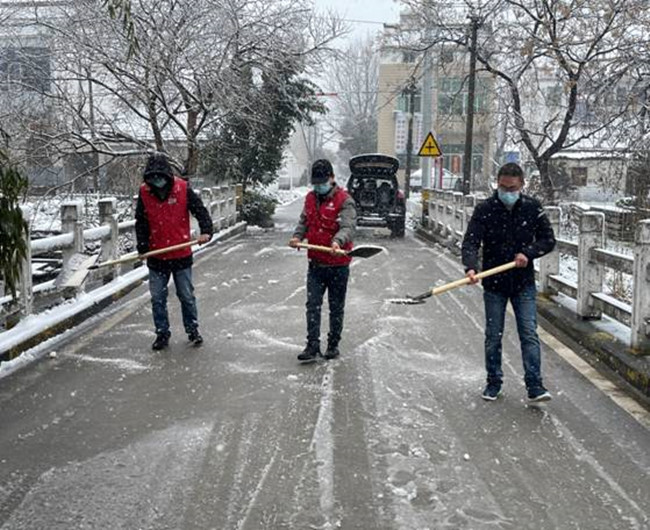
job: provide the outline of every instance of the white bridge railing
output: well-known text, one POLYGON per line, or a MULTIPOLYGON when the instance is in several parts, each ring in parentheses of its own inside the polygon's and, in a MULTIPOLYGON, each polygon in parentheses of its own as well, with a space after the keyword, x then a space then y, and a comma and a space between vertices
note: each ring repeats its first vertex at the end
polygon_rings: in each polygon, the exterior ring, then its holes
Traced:
MULTIPOLYGON (((539 260, 538 279, 541 293, 547 295, 564 294, 576 301, 576 315, 583 319, 600 319, 604 314, 630 328, 629 345, 633 351, 640 353, 650 353, 650 219, 640 221, 637 225, 634 242, 634 256, 628 256, 609 251, 605 247, 605 217, 603 213, 585 211, 579 217, 579 230, 578 243, 560 238, 560 207, 545 207, 556 235, 557 245, 553 252, 539 260), (632 304, 623 302, 604 292, 605 273, 607 269, 630 275, 632 279, 632 304), (572 280, 560 274, 560 255, 571 256, 577 260, 577 280, 572 280)), ((481 200, 472 195, 465 196, 461 193, 436 190, 428 190, 428 203, 424 206, 428 212, 426 228, 438 238, 445 239, 455 246, 460 244, 475 206, 481 200)))
MULTIPOLYGON (((46 302, 72 298, 85 289, 83 285, 76 289, 65 288, 55 279, 33 286, 31 258, 55 251, 60 251, 62 255, 62 265, 59 275, 65 274, 74 266, 71 262, 72 257, 84 251, 87 242, 100 241, 99 261, 111 260, 121 258, 119 236, 131 237, 135 241, 135 221, 117 222, 116 198, 105 198, 98 201, 100 227, 83 229, 83 205, 81 201, 72 201, 61 204, 61 234, 30 241, 27 258, 23 261, 19 288, 16 300, 9 294, 0 293, 0 328, 9 322, 15 321, 34 312, 35 305, 53 305, 46 302)), ((208 188, 203 188, 200 193, 203 202, 210 211, 213 221, 215 232, 234 225, 237 219, 237 207, 238 185, 225 185, 208 188)), ((130 270, 140 263, 136 261, 129 263, 92 271, 91 275, 105 283, 130 270)), ((97 284, 97 281, 89 281, 85 285, 97 284)))

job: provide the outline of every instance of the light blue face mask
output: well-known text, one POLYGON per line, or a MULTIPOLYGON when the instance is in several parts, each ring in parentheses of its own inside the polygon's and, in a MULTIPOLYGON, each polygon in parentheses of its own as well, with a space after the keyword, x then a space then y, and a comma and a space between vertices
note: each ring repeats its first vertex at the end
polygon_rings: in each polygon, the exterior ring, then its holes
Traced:
POLYGON ((315 192, 316 193, 320 195, 325 195, 330 191, 332 186, 329 182, 325 182, 327 183, 317 184, 313 184, 312 187, 315 192))
POLYGON ((503 190, 499 188, 498 191, 498 197, 507 208, 512 208, 519 198, 520 196, 520 191, 512 192, 508 192, 503 190))
POLYGON ((151 186, 160 189, 166 186, 167 180, 165 177, 161 176, 156 176, 149 180, 151 186))

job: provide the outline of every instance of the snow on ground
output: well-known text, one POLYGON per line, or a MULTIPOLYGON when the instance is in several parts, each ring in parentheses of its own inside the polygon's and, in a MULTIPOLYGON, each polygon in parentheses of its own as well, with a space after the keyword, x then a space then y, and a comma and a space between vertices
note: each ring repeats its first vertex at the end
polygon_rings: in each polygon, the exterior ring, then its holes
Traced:
POLYGON ((277 185, 273 185, 262 190, 265 194, 275 198, 280 206, 292 203, 292 202, 305 196, 309 190, 309 188, 304 186, 302 187, 296 187, 287 190, 278 188, 277 185))
MULTIPOLYGON (((30 315, 22 320, 15 326, 9 330, 0 333, 0 351, 7 351, 29 338, 34 336, 78 313, 93 306, 105 298, 119 292, 134 282, 146 279, 148 272, 147 267, 140 267, 117 278, 111 282, 99 288, 88 293, 81 293, 74 298, 41 313, 30 315)), ((5 362, 0 362, 0 379, 14 372, 23 366, 43 357, 52 351, 52 348, 71 332, 71 330, 46 341, 23 353, 16 358, 5 362)), ((221 240, 240 225, 234 225, 233 227, 220 231, 217 236, 209 243, 200 247, 192 247, 196 257, 221 240)), ((92 318, 102 318, 101 314, 92 318)))

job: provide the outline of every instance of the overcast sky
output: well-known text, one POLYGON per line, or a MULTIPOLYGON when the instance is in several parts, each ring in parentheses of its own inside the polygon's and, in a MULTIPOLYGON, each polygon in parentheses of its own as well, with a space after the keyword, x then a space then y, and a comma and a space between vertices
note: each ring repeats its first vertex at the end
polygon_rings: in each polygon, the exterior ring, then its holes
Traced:
POLYGON ((313 0, 315 5, 318 10, 323 10, 332 9, 338 12, 343 18, 351 20, 349 23, 352 29, 352 31, 348 38, 362 38, 368 33, 374 33, 382 29, 383 22, 397 22, 399 18, 399 3, 394 0, 313 0))

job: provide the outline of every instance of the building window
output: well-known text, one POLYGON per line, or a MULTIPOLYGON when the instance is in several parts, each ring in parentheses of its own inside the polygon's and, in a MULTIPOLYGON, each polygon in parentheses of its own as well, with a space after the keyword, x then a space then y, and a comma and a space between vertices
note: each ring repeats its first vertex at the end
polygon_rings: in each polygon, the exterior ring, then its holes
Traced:
MULTIPOLYGON (((396 109, 402 112, 407 113, 409 112, 409 104, 410 95, 404 90, 397 98, 396 109)), ((413 105, 415 113, 421 112, 421 95, 419 91, 415 93, 413 105)))
POLYGON ((588 182, 588 172, 586 167, 576 167, 571 169, 571 177, 572 185, 582 187, 586 186, 588 182))
POLYGON ((10 48, 0 49, 0 90, 7 90, 17 88, 22 90, 44 92, 49 89, 51 73, 50 66, 50 51, 46 48, 34 47, 10 48))
POLYGON ((402 62, 405 63, 415 63, 417 55, 416 52, 412 51, 404 51, 402 54, 402 62))
MULTIPOLYGON (((465 78, 441 78, 438 91, 438 112, 443 115, 466 115, 468 106, 468 87, 465 78)), ((474 111, 478 113, 487 111, 487 87, 484 81, 477 77, 474 98, 474 111)))
MULTIPOLYGON (((462 175, 464 171, 464 145, 460 144, 443 144, 441 148, 443 152, 443 167, 452 173, 458 175, 462 175)), ((482 174, 483 170, 484 148, 482 144, 474 144, 472 152, 472 175, 482 174)))

